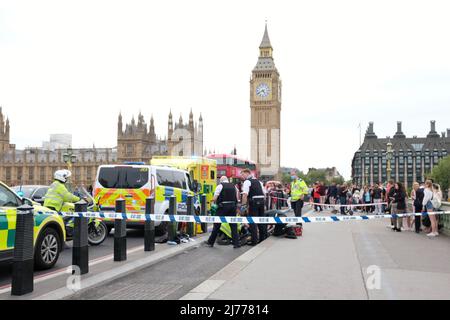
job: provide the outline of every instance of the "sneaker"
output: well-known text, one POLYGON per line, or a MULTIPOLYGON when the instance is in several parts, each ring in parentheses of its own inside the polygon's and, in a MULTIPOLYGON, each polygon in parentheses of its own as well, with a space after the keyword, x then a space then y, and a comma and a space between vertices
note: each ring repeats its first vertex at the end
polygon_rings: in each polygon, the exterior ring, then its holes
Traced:
POLYGON ((432 233, 428 233, 427 236, 428 237, 435 237, 436 235, 436 233, 430 232, 432 233))
POLYGON ((189 243, 189 239, 183 238, 180 240, 182 243, 189 243))
POLYGON ((178 244, 174 241, 167 241, 167 244, 170 245, 176 245, 178 244))

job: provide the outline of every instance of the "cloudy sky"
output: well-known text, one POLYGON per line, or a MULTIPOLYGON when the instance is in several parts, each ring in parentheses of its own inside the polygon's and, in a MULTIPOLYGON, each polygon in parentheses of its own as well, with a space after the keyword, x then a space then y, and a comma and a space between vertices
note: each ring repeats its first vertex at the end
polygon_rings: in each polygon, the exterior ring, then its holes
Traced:
POLYGON ((250 156, 250 137, 249 78, 258 58, 258 49, 267 19, 276 64, 283 81, 281 165, 301 168, 335 166, 348 178, 352 156, 359 146, 359 122, 365 130, 369 121, 375 121, 375 132, 382 137, 395 134, 397 120, 402 119, 405 135, 425 135, 429 130, 429 121, 436 119, 438 131, 444 131, 450 124, 450 1, 360 1, 235 1, 187 0, 143 1, 65 1, 41 1, 0 0, 0 104, 11 120, 11 139, 18 147, 39 146, 52 133, 72 133, 74 146, 116 146, 116 118, 121 110, 126 121, 141 110, 148 123, 152 113, 155 118, 157 135, 166 136, 168 112, 171 108, 177 120, 181 112, 186 119, 192 107, 196 117, 202 112, 205 122, 205 146, 218 151, 229 152, 236 143, 239 155, 250 156))

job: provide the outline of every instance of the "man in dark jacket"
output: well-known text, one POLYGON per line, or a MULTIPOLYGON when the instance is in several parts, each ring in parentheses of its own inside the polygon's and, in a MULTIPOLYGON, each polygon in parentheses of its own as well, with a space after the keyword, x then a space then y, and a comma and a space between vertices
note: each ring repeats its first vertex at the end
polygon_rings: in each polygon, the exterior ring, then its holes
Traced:
MULTIPOLYGON (((421 213, 423 210, 423 206, 422 204, 424 196, 424 184, 422 183, 421 185, 415 184, 414 191, 415 189, 415 199, 413 204, 415 209, 415 213, 421 213)), ((415 232, 418 233, 422 230, 420 230, 421 224, 421 216, 416 214, 415 219, 415 232)))

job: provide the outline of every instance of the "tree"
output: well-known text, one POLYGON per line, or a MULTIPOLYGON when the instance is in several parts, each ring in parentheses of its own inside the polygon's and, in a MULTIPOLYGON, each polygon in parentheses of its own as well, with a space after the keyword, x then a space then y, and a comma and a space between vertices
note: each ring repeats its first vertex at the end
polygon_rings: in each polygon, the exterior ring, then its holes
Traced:
POLYGON ((438 164, 438 165, 433 168, 431 175, 433 179, 436 183, 440 184, 442 191, 444 192, 449 189, 450 185, 450 156, 447 156, 447 157, 441 160, 438 164))

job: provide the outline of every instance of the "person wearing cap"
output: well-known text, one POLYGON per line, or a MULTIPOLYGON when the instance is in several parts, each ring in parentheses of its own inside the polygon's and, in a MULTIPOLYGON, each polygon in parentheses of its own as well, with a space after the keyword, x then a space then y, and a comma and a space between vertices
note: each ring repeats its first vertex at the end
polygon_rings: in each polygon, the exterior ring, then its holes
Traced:
MULTIPOLYGON (((213 202, 219 206, 217 212, 218 216, 236 216, 237 209, 237 205, 239 200, 239 192, 235 185, 229 182, 228 178, 225 176, 220 177, 220 183, 217 187, 215 191, 213 202)), ((206 242, 207 246, 213 247, 219 232, 221 225, 220 223, 215 223, 213 230, 209 238, 206 242)), ((230 226, 232 235, 233 248, 239 248, 240 244, 239 237, 237 229, 237 224, 231 222, 230 226)))
MULTIPOLYGON (((242 206, 245 208, 248 204, 248 216, 263 217, 265 212, 265 195, 266 191, 262 183, 257 179, 253 177, 251 172, 248 168, 241 171, 241 177, 245 180, 243 184, 242 197, 242 206)), ((254 246, 258 244, 258 229, 259 231, 259 242, 264 241, 267 237, 267 224, 258 224, 258 227, 254 223, 250 224, 251 241, 250 245, 254 246)))

